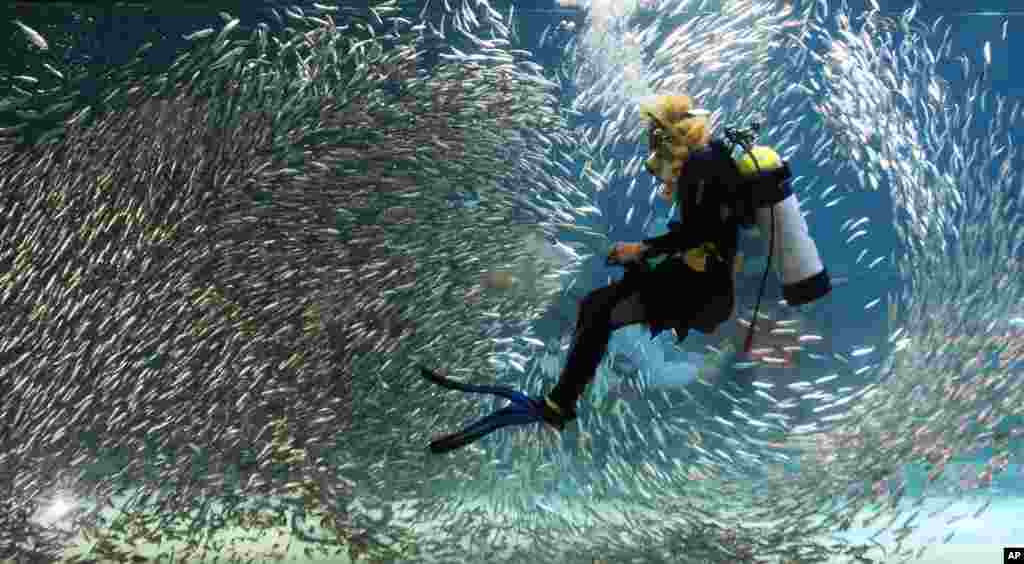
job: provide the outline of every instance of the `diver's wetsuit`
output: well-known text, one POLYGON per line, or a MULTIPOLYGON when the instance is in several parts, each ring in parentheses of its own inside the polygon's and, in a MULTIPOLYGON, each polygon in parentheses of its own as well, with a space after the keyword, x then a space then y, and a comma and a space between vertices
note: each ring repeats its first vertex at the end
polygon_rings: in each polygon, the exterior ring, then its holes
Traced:
MULTIPOLYGON (((560 379, 548 397, 562 408, 573 410, 604 356, 612 333, 623 326, 638 323, 648 323, 654 337, 665 329, 674 329, 680 342, 691 328, 709 334, 731 316, 734 305, 734 262, 737 250, 739 228, 743 218, 749 217, 750 196, 741 192, 742 182, 728 147, 719 141, 713 141, 707 146, 691 153, 677 182, 676 196, 680 204, 681 223, 670 222, 670 233, 644 241, 649 250, 645 254, 645 263, 663 259, 656 267, 629 267, 623 279, 589 293, 581 302, 574 339, 560 379), (692 268, 685 261, 686 250, 702 247, 706 243, 714 244, 714 252, 707 255, 703 273, 692 268)), ((768 203, 775 203, 790 195, 789 183, 783 183, 768 203)))

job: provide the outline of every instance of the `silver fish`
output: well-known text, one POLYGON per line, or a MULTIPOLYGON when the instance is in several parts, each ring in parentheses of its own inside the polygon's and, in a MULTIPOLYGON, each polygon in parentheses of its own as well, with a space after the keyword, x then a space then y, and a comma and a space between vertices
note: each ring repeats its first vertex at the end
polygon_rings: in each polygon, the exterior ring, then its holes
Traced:
POLYGON ((12 23, 18 26, 30 41, 38 48, 43 51, 47 51, 49 48, 48 44, 44 37, 36 31, 18 20, 12 20, 12 23))

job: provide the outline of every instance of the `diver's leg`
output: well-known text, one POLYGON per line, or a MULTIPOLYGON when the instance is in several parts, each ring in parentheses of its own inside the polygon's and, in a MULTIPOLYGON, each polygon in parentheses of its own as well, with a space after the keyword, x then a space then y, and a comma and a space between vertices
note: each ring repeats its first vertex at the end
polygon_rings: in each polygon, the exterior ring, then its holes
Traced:
POLYGON ((559 381, 547 397, 562 409, 574 413, 576 403, 583 394, 587 385, 591 382, 607 350, 607 346, 613 332, 624 326, 644 321, 644 309, 637 291, 620 281, 593 291, 581 301, 575 333, 566 364, 561 373, 559 381))

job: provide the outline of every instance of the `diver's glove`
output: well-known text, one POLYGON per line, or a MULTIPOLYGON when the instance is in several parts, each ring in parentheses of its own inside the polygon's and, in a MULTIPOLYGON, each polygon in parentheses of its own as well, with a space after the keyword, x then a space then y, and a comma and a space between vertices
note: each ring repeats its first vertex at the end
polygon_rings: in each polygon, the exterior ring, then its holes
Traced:
POLYGON ((641 263, 651 250, 642 242, 634 242, 630 243, 622 242, 616 242, 609 250, 606 260, 606 265, 623 266, 629 266, 641 263))
POLYGON ((428 381, 449 389, 467 392, 493 394, 510 401, 509 405, 471 424, 459 432, 430 441, 429 450, 434 453, 444 453, 466 446, 501 428, 514 425, 525 425, 533 423, 546 423, 560 430, 564 429, 565 423, 576 417, 575 411, 565 409, 548 399, 532 398, 514 389, 502 386, 488 386, 467 384, 446 378, 424 367, 420 367, 421 375, 428 381))

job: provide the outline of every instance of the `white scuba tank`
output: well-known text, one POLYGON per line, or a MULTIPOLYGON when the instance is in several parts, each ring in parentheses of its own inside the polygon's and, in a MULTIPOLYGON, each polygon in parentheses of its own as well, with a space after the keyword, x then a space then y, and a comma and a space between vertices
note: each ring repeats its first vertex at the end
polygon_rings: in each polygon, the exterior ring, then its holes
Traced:
POLYGON ((809 234, 808 226, 801 212, 799 202, 788 183, 789 169, 773 149, 763 146, 756 146, 736 159, 739 172, 749 183, 754 202, 754 218, 766 246, 774 239, 774 249, 765 249, 771 253, 773 266, 782 283, 784 296, 789 305, 801 305, 821 298, 831 290, 830 280, 815 243, 809 234))

